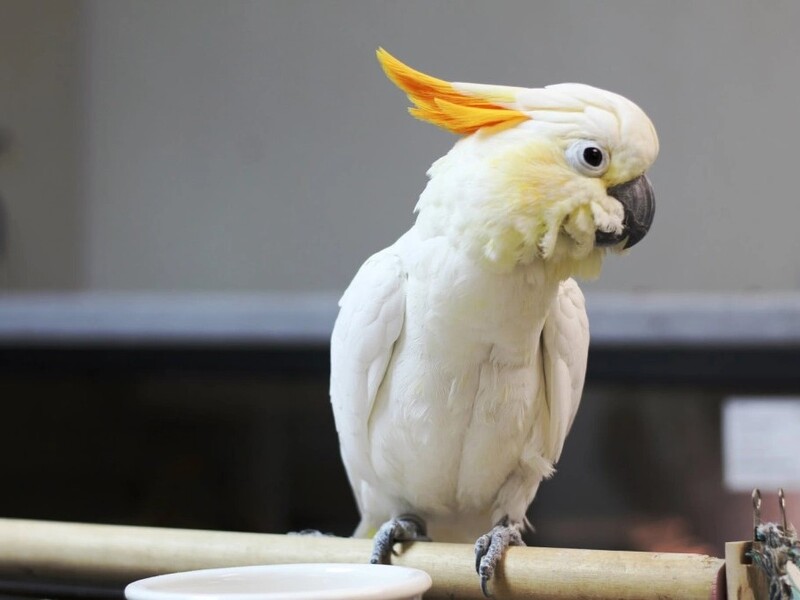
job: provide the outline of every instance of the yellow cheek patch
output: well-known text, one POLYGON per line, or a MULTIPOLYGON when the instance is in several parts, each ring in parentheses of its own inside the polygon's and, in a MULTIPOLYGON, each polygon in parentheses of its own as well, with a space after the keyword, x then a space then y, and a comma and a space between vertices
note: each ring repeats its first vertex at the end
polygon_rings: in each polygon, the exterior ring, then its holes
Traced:
POLYGON ((485 127, 511 126, 530 118, 522 112, 502 106, 482 97, 468 95, 459 91, 449 82, 424 74, 409 67, 380 47, 377 52, 378 59, 388 78, 407 94, 414 106, 408 110, 416 118, 436 125, 456 134, 467 135, 485 127))
POLYGON ((604 251, 595 248, 594 242, 597 225, 592 202, 605 197, 603 185, 600 181, 579 176, 566 164, 562 150, 559 146, 540 141, 522 147, 518 147, 495 158, 491 166, 497 173, 494 186, 488 188, 489 200, 485 207, 491 216, 481 225, 485 233, 482 248, 484 257, 500 268, 510 268, 517 264, 525 264, 537 258, 544 259, 558 278, 577 274, 589 276, 598 273, 604 251))

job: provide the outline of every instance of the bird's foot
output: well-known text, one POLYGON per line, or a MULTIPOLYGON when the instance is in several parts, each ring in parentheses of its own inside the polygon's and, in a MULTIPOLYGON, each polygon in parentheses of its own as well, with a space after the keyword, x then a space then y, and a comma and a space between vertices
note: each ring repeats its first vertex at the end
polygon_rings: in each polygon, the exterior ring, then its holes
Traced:
POLYGON ((488 591, 488 583, 494 574, 496 568, 508 547, 513 546, 525 546, 520 532, 521 525, 509 522, 508 518, 504 516, 490 532, 477 539, 475 546, 476 570, 480 577, 481 590, 486 598, 492 597, 488 591))
POLYGON ((425 521, 415 515, 406 514, 392 519, 381 526, 374 538, 373 550, 370 559, 371 564, 389 564, 394 544, 398 542, 415 541, 431 541, 427 534, 425 521))

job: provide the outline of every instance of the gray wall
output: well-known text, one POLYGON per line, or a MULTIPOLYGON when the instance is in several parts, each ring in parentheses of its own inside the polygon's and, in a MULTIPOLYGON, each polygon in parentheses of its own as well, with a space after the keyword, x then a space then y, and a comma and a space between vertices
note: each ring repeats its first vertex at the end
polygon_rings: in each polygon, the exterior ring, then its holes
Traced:
POLYGON ((212 0, 40 2, 35 20, 29 0, 0 0, 0 45, 0 76, 0 127, 9 127, 18 140, 17 160, 0 163, 0 190, 18 232, 10 238, 8 288, 80 286, 91 289, 284 290, 341 290, 366 256, 392 241, 412 223, 411 211, 425 182, 424 171, 454 140, 448 134, 407 117, 405 97, 384 78, 373 55, 380 44, 411 65, 447 79, 537 86, 564 81, 581 81, 623 93, 643 106, 659 128, 663 151, 652 173, 659 211, 651 235, 627 257, 610 259, 595 289, 718 290, 800 287, 800 203, 797 192, 800 86, 798 74, 800 6, 797 2, 617 2, 311 1, 217 2, 212 0), (27 65, 32 51, 39 57, 25 86, 5 86, 6 77, 27 65), (20 32, 10 42, 6 29, 20 32))
POLYGON ((66 289, 80 287, 83 281, 84 209, 80 191, 82 151, 80 133, 83 110, 81 102, 80 5, 78 1, 0 0, 0 289, 66 289))

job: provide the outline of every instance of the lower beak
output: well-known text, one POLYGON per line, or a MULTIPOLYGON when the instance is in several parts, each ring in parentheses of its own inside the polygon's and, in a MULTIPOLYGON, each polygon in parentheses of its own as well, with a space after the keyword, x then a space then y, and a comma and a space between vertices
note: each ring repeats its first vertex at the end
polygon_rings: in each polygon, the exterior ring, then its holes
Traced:
POLYGON ((617 185, 607 190, 608 195, 615 198, 623 205, 624 211, 623 231, 619 234, 597 231, 596 236, 596 246, 613 246, 626 239, 624 248, 631 247, 640 241, 647 233, 652 223, 655 211, 655 200, 652 185, 644 174, 637 178, 623 184, 617 185))

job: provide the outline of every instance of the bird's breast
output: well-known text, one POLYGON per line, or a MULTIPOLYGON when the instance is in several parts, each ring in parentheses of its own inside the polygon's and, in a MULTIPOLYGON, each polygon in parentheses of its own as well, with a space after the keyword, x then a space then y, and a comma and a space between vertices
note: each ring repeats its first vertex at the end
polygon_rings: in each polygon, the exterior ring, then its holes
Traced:
POLYGON ((472 265, 459 265, 457 259, 438 256, 427 269, 409 270, 405 325, 377 399, 370 425, 373 460, 378 476, 391 484, 412 508, 432 514, 487 510, 503 483, 517 464, 537 417, 542 378, 539 339, 551 297, 535 275, 523 272, 504 277, 476 272, 472 265))

